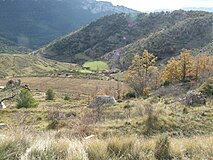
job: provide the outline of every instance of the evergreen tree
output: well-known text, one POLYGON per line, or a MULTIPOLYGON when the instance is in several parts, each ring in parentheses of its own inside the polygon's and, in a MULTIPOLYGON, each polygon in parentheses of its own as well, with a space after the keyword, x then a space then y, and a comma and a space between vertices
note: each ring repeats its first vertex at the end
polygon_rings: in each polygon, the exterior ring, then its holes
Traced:
POLYGON ((31 93, 28 89, 22 89, 17 100, 17 108, 30 108, 37 107, 38 103, 36 101, 33 97, 31 93))

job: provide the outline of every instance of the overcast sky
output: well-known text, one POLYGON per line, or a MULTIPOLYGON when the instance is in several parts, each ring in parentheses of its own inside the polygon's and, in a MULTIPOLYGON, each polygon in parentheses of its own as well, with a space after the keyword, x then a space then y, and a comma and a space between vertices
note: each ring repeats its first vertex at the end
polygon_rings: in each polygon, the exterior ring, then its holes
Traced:
POLYGON ((115 5, 122 5, 131 8, 141 11, 153 11, 159 9, 168 9, 172 10, 184 8, 191 7, 206 7, 208 8, 213 7, 213 0, 100 0, 103 1, 107 1, 111 2, 115 5))

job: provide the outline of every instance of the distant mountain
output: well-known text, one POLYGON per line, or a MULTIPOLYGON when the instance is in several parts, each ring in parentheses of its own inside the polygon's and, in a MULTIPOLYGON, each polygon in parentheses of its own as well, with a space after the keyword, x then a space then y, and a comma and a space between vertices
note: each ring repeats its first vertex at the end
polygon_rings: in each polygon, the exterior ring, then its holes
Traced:
POLYGON ((213 12, 213 8, 212 7, 210 8, 201 7, 197 8, 190 7, 188 8, 184 8, 184 10, 188 10, 188 11, 192 10, 196 11, 200 11, 213 12))
MULTIPOLYGON (((186 8, 182 8, 182 10, 189 11, 202 11, 209 12, 213 12, 213 8, 212 7, 206 8, 208 7, 196 7, 198 8, 194 7, 190 7, 186 8)), ((163 12, 167 11, 172 12, 172 10, 170 9, 156 9, 158 10, 154 10, 154 12, 160 12, 165 11, 163 12)))
POLYGON ((0 36, 0 53, 21 53, 30 52, 31 50, 25 47, 21 46, 20 46, 15 43, 0 36))
POLYGON ((43 45, 48 43, 58 37, 68 33, 102 16, 109 14, 125 12, 125 13, 136 12, 136 11, 120 6, 114 6, 110 3, 106 2, 98 2, 95 0, 0 0, 0 36, 20 46, 24 46, 32 49, 37 48, 43 45))
POLYGON ((55 41, 36 52, 47 58, 61 61, 78 63, 82 63, 89 60, 100 59, 105 59, 114 67, 125 69, 130 65, 132 57, 136 53, 141 53, 143 49, 147 49, 157 55, 160 59, 167 58, 176 54, 183 48, 192 49, 200 49, 206 46, 213 41, 213 13, 198 11, 189 11, 177 10, 179 11, 168 12, 152 13, 122 14, 117 14, 106 16, 91 23, 85 27, 55 41))

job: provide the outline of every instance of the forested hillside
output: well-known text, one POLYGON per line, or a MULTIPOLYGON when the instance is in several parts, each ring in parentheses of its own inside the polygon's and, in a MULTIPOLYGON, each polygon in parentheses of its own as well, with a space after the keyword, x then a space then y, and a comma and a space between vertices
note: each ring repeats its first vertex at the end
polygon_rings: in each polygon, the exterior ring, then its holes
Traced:
POLYGON ((213 39, 213 14, 211 13, 199 11, 189 11, 177 10, 179 11, 153 13, 123 14, 116 14, 104 17, 93 22, 81 29, 57 40, 51 43, 37 52, 47 58, 50 58, 55 60, 78 63, 90 60, 97 59, 103 59, 108 60, 111 64, 115 61, 115 67, 124 68, 128 68, 132 55, 138 52, 142 52, 145 48, 157 55, 160 59, 177 54, 182 48, 193 49, 200 49, 210 44, 213 39))
POLYGON ((98 2, 95 0, 31 0, 0 0, 0 37, 3 37, 19 45, 34 49, 48 43, 58 37, 68 33, 90 22, 95 19, 108 14, 124 12, 128 13, 131 12, 135 12, 135 11, 124 7, 118 6, 114 6, 110 3, 104 2, 98 2))

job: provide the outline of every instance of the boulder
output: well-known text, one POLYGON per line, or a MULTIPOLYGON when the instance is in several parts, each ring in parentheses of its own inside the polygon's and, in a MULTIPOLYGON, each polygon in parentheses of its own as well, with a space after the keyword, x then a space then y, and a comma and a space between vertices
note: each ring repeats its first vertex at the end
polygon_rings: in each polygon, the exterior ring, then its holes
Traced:
POLYGON ((186 104, 189 105, 205 105, 206 103, 206 99, 204 95, 200 92, 197 92, 193 90, 189 91, 188 91, 186 95, 186 104))
POLYGON ((16 88, 20 87, 21 83, 21 80, 10 80, 6 83, 6 87, 7 89, 16 88))
POLYGON ((106 104, 113 104, 117 103, 117 102, 114 97, 110 96, 98 96, 90 103, 89 107, 94 108, 100 107, 106 104))

